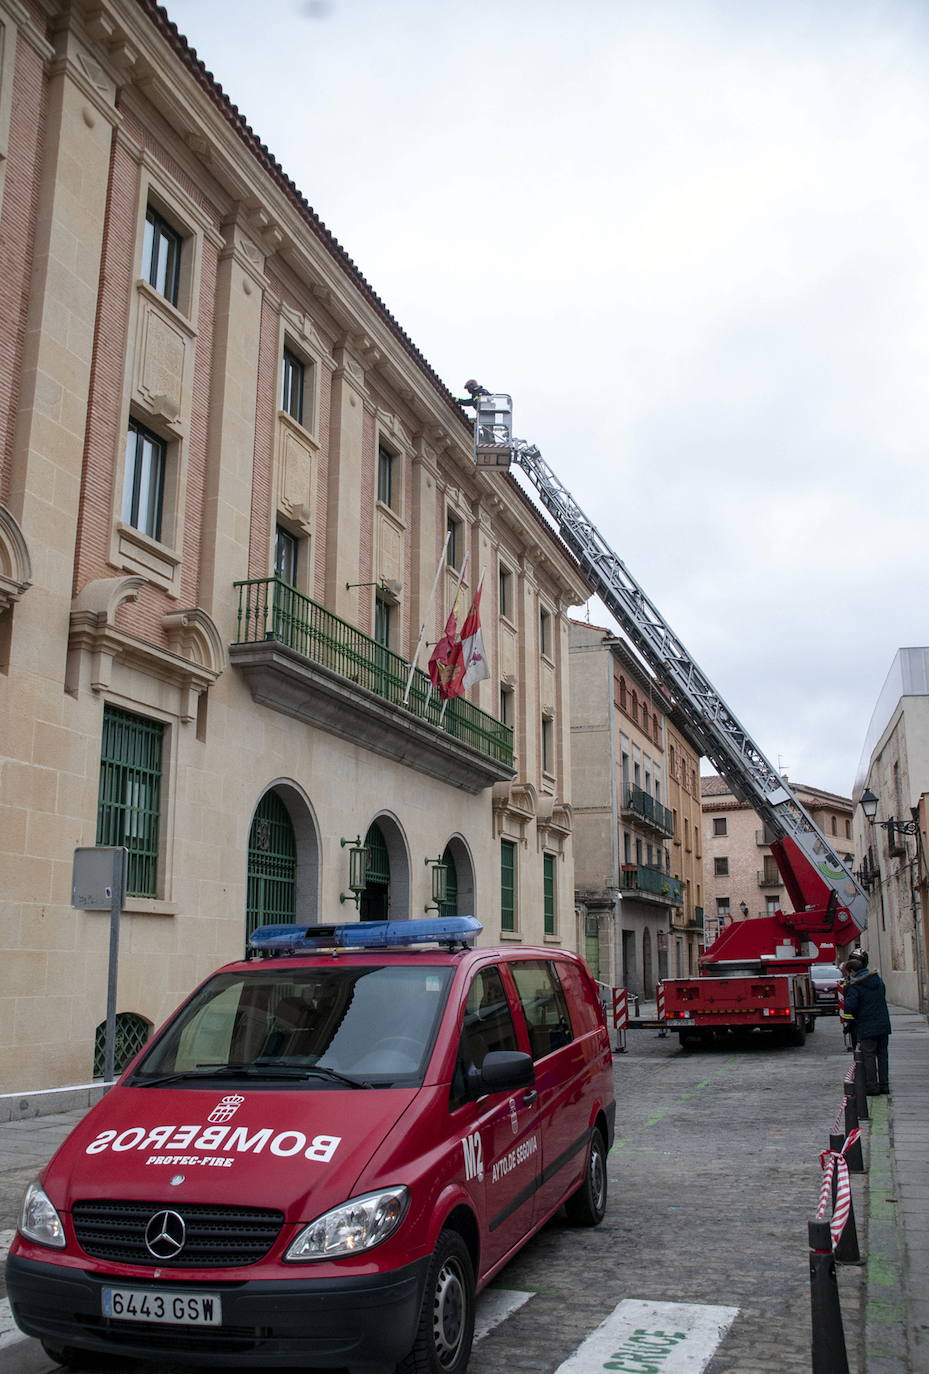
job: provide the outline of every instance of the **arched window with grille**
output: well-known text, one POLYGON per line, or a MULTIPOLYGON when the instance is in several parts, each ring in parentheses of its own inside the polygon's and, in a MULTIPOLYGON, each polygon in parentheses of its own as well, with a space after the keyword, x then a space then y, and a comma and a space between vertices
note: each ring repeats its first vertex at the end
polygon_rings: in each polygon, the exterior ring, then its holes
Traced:
POLYGON ((387 843, 381 827, 374 821, 367 831, 364 842, 367 850, 367 859, 365 872, 366 886, 361 896, 360 919, 364 921, 379 921, 388 919, 390 891, 390 862, 387 843))
POLYGON ((255 812, 250 831, 248 845, 246 939, 260 925, 293 922, 296 918, 296 883, 297 851, 294 827, 286 806, 278 794, 272 790, 264 794, 255 812))
POLYGON ((459 915, 458 905, 459 891, 458 872, 452 847, 448 845, 442 853, 442 864, 447 868, 446 881, 446 896, 444 901, 439 904, 439 916, 444 917, 450 917, 459 915))
MULTIPOLYGON (((139 1014, 124 1012, 116 1014, 114 1062, 115 1073, 119 1074, 148 1040, 152 1030, 152 1023, 139 1014)), ((95 1033, 92 1077, 96 1079, 103 1077, 105 1064, 105 1051, 106 1021, 97 1026, 95 1033)))

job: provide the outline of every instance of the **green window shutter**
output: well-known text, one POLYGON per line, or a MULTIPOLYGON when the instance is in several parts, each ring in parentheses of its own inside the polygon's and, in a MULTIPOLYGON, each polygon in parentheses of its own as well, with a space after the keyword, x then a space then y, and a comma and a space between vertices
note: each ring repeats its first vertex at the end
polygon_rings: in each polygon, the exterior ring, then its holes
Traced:
POLYGON ((442 854, 442 863, 447 867, 446 890, 446 897, 444 902, 440 903, 439 916, 444 918, 458 915, 458 879, 457 870, 451 848, 447 846, 442 854))
POLYGON ((556 935, 556 861, 554 855, 546 853, 543 856, 543 888, 544 910, 544 935, 556 935))
POLYGON ((164 728, 161 724, 106 705, 104 709, 96 839, 97 845, 124 846, 128 849, 127 895, 157 897, 157 876, 160 828, 160 793, 164 728))
POLYGON ((365 838, 365 846, 368 852, 365 873, 369 882, 390 883, 390 864, 386 841, 382 831, 375 822, 370 826, 365 838))
POLYGON ((250 831, 248 847, 246 938, 260 925, 293 922, 296 918, 296 840, 292 822, 286 807, 277 793, 272 791, 265 794, 256 809, 250 831))
POLYGON ((501 840, 501 931, 513 933, 516 929, 516 844, 507 840, 501 840))

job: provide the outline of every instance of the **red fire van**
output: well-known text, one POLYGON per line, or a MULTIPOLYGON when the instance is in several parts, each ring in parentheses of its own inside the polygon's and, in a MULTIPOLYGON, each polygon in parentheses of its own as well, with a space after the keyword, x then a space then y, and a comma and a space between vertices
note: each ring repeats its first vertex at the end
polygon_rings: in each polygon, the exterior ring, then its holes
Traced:
POLYGON ((577 1225, 596 1225, 604 1216, 615 1109, 609 1040, 595 985, 580 958, 548 947, 473 948, 478 921, 460 917, 430 921, 264 928, 253 936, 253 957, 223 967, 197 988, 68 1138, 27 1193, 6 1269, 14 1319, 59 1362, 77 1367, 101 1350, 131 1358, 220 1366, 256 1365, 459 1374, 468 1367, 476 1294, 560 1206, 577 1225))

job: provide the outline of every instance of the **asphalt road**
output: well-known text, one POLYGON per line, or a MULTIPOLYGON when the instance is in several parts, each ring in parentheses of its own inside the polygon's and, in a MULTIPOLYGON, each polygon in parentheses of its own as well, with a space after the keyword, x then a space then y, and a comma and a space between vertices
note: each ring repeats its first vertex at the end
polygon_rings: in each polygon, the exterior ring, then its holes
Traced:
MULTIPOLYGON (((616 1143, 610 1157, 610 1204, 605 1222, 594 1230, 574 1230, 558 1219, 549 1224, 501 1274, 483 1304, 490 1330, 475 1343, 469 1374, 554 1374, 625 1299, 737 1310, 709 1363, 685 1367, 725 1374, 809 1374, 811 1331, 807 1221, 815 1213, 820 1187, 819 1152, 825 1148, 842 1098, 841 1084, 850 1063, 835 1018, 822 1018, 804 1047, 778 1047, 759 1038, 686 1054, 673 1036, 662 1038, 653 1030, 630 1030, 627 1053, 614 1059, 618 1103, 616 1143)), ((861 1367, 863 1270, 843 1265, 838 1280, 850 1369, 861 1367)), ((0 1350, 2 1374, 36 1374, 55 1368, 35 1341, 22 1341, 0 1350)), ((181 1366, 136 1366, 100 1359, 99 1374, 181 1374, 181 1366)), ((627 1368, 580 1356, 571 1369, 627 1368)), ((856 1179, 853 1190, 859 1210, 861 1183, 856 1179)))

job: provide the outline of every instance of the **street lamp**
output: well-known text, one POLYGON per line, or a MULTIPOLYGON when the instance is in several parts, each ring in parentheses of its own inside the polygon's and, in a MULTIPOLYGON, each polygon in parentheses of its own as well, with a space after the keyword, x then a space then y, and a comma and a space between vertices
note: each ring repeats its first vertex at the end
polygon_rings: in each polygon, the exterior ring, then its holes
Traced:
POLYGON ((918 823, 915 818, 908 821, 897 820, 892 818, 886 821, 877 821, 876 816, 879 804, 879 797, 868 788, 861 795, 859 802, 869 823, 877 825, 888 830, 891 845, 893 841, 893 832, 898 831, 903 835, 915 836, 918 832, 918 823))

